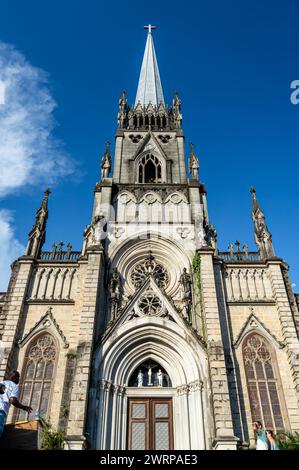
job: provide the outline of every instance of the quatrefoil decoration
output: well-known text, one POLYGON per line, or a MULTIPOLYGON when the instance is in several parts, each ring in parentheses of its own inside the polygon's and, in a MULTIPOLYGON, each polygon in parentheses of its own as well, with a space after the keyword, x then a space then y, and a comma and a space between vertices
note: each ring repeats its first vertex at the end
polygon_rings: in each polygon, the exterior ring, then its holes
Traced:
POLYGON ((138 143, 142 138, 142 137, 139 133, 138 135, 130 134, 129 137, 133 143, 138 143))
POLYGON ((165 135, 160 134, 158 137, 161 141, 163 143, 168 143, 168 142, 171 138, 171 136, 167 134, 165 135))

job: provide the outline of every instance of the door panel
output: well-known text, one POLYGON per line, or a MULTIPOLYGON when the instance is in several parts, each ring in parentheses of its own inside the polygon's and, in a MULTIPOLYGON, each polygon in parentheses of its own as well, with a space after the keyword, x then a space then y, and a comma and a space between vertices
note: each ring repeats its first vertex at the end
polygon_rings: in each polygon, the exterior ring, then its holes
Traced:
POLYGON ((172 399, 158 399, 148 398, 146 399, 129 399, 128 440, 128 449, 133 450, 169 450, 173 449, 173 428, 172 405, 172 399))

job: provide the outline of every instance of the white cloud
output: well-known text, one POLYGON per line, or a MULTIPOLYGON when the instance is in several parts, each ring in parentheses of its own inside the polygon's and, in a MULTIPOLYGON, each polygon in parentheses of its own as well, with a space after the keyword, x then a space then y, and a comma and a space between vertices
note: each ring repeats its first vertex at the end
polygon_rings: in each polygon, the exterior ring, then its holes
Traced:
POLYGON ((13 225, 13 217, 12 212, 4 209, 0 209, 0 268, 1 266, 0 275, 0 291, 6 291, 11 272, 10 266, 13 261, 17 258, 24 253, 25 248, 15 237, 13 225))
POLYGON ((292 283, 291 286, 293 288, 297 287, 296 286, 296 283, 292 283))
MULTIPOLYGON (((65 150, 61 141, 54 136, 53 132, 56 126, 54 112, 56 105, 48 86, 48 77, 45 71, 31 65, 22 54, 13 46, 0 41, 0 160, 1 164, 0 179, 0 199, 29 185, 44 187, 51 185, 60 177, 69 175, 74 172, 75 165, 65 150)), ((15 238, 13 223, 13 214, 3 208, 0 212, 0 290, 6 290, 10 275, 10 263, 24 253, 25 247, 15 238)))
POLYGON ((53 114, 56 104, 47 85, 47 75, 43 70, 33 66, 27 61, 24 55, 8 44, 0 42, 0 80, 3 100, 0 106, 0 159, 1 163, 0 182, 0 197, 11 193, 25 185, 50 184, 60 177, 71 174, 74 170, 74 165, 64 149, 62 143, 52 134, 56 124, 53 114))

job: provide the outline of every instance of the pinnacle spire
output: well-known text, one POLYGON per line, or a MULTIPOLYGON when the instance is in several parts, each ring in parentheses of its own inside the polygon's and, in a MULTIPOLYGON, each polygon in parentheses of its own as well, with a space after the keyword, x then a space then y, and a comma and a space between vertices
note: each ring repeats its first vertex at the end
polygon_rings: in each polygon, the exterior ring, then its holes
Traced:
POLYGON ((274 251, 272 241, 272 236, 267 226, 265 216, 258 202, 256 197, 256 193, 255 189, 251 186, 250 191, 252 198, 253 207, 252 208, 252 217, 254 225, 254 233, 255 241, 259 249, 262 258, 268 258, 274 256, 274 251))
POLYGON ((45 241, 46 231, 46 224, 48 216, 48 200, 51 193, 49 188, 44 191, 44 196, 41 205, 37 210, 34 224, 31 230, 28 235, 28 242, 26 252, 26 256, 31 256, 38 257, 45 241))
POLYGON ((136 107, 139 101, 142 106, 146 106, 150 103, 154 106, 159 106, 160 102, 161 102, 165 105, 157 60, 151 31, 157 27, 150 25, 143 27, 148 30, 148 34, 143 59, 140 74, 138 86, 135 103, 136 107))

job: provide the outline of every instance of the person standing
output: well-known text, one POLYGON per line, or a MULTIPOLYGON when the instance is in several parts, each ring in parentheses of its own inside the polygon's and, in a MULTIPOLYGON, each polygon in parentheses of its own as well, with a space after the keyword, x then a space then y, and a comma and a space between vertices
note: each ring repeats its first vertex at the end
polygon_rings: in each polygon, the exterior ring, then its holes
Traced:
POLYGON ((265 430, 264 430, 261 422, 260 421, 256 421, 254 422, 253 423, 253 428, 256 438, 256 450, 269 450, 269 445, 265 430))
POLYGON ((266 430, 266 435, 270 445, 270 450, 280 450, 278 445, 274 436, 274 434, 272 430, 266 430))
POLYGON ((2 435, 6 421, 9 410, 11 404, 17 408, 21 409, 28 412, 28 413, 32 412, 32 407, 21 404, 18 400, 19 394, 19 384, 20 376, 19 371, 13 370, 10 375, 8 380, 1 381, 0 383, 0 437, 2 435))

